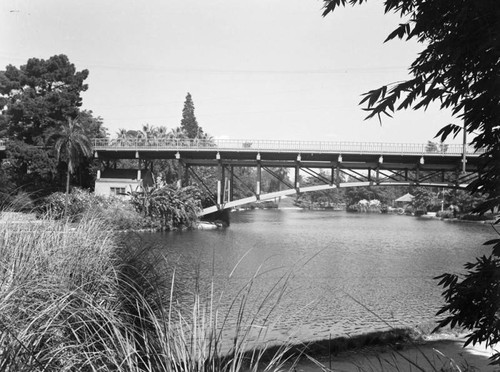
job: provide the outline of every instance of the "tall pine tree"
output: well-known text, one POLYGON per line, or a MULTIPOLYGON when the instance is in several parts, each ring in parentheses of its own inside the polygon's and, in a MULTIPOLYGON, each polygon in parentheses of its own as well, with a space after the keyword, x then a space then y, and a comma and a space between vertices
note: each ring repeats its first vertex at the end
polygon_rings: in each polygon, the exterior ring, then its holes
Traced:
POLYGON ((194 139, 195 138, 200 138, 203 133, 202 128, 198 124, 196 118, 194 114, 194 106, 191 95, 188 91, 182 113, 181 128, 186 134, 188 138, 194 139))

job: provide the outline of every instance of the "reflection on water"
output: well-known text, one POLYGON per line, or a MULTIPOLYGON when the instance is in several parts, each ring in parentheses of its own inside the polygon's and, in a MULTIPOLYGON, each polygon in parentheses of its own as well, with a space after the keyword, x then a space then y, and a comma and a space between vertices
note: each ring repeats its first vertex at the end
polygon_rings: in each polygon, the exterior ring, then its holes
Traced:
POLYGON ((440 289, 432 278, 444 272, 461 272, 464 263, 490 251, 481 243, 495 235, 490 225, 455 223, 404 216, 363 214, 323 211, 277 210, 257 210, 233 213, 230 228, 224 230, 175 232, 146 235, 146 239, 153 239, 157 248, 178 268, 177 281, 194 284, 198 276, 202 288, 208 289, 213 281, 217 293, 224 293, 221 307, 227 309, 239 290, 259 273, 253 283, 251 305, 257 304, 283 276, 290 275, 286 288, 286 295, 280 302, 276 337, 286 336, 295 331, 301 340, 365 332, 370 330, 388 328, 387 323, 397 326, 417 324, 434 320, 434 315, 442 303, 440 289))

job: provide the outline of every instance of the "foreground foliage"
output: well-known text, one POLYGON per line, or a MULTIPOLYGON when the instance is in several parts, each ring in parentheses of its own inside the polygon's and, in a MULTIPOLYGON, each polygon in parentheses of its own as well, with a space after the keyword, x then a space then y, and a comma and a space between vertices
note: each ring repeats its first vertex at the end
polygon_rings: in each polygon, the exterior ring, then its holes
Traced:
MULTIPOLYGON (((393 83, 365 93, 362 102, 369 113, 368 118, 384 115, 391 116, 393 112, 409 108, 424 109, 434 102, 444 109, 451 109, 453 114, 462 124, 447 124, 437 134, 442 142, 450 135, 462 133, 464 141, 470 142, 476 150, 484 150, 478 171, 479 177, 469 185, 469 192, 483 195, 487 199, 474 209, 481 214, 500 207, 500 109, 499 77, 500 73, 500 2, 495 0, 384 0, 385 12, 392 12, 400 15, 404 21, 385 39, 414 39, 426 46, 410 66, 411 79, 401 82, 393 83), (466 140, 468 134, 472 139, 466 140)), ((440 276, 441 284, 445 289, 443 294, 447 303, 440 311, 451 314, 439 323, 463 326, 472 332, 467 338, 468 343, 482 341, 492 345, 498 342, 500 329, 498 291, 500 287, 500 239, 485 244, 494 244, 491 256, 481 258, 475 263, 468 263, 464 266, 468 271, 463 277, 447 274, 440 276)), ((333 11, 337 6, 362 4, 367 0, 324 0, 325 7, 324 16, 333 11)), ((493 357, 493 363, 500 364, 500 352, 493 357)))
POLYGON ((256 319, 268 319, 274 306, 272 300, 282 296, 282 286, 276 285, 271 293, 265 295, 261 303, 251 304, 257 311, 248 323, 244 323, 247 302, 253 279, 242 288, 240 297, 233 300, 234 310, 239 315, 237 323, 227 330, 227 314, 219 314, 217 300, 210 296, 207 301, 195 290, 190 309, 174 301, 174 276, 165 274, 164 261, 145 247, 119 245, 107 226, 99 219, 85 218, 75 227, 48 220, 41 223, 19 224, 0 224, 0 371, 109 371, 238 371, 244 367, 255 371, 259 369, 276 370, 283 366, 287 345, 275 349, 272 356, 266 355, 266 365, 262 366, 264 350, 258 349, 256 345, 265 346, 265 332, 272 324, 259 322, 258 334, 251 332, 256 319), (223 331, 233 334, 232 342, 224 342, 223 331))

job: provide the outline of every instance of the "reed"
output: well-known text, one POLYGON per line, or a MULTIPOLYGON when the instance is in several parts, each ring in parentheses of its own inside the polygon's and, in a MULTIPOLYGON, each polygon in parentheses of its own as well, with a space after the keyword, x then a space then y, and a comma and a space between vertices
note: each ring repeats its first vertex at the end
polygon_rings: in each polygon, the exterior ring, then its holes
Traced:
POLYGON ((48 371, 54 370, 79 371, 237 371, 243 368, 253 370, 261 369, 272 370, 281 368, 286 358, 287 345, 277 349, 272 358, 266 357, 264 367, 262 347, 265 343, 265 331, 271 326, 269 313, 275 310, 283 289, 277 285, 258 305, 251 303, 253 318, 246 316, 252 285, 252 280, 241 290, 238 298, 233 299, 231 307, 238 315, 236 324, 229 325, 227 314, 220 314, 218 300, 212 291, 207 300, 202 294, 195 292, 189 310, 174 300, 175 273, 166 280, 151 263, 158 262, 158 257, 150 258, 147 248, 118 245, 114 235, 102 220, 87 215, 77 226, 44 219, 36 223, 0 223, 0 371, 48 371), (232 333, 232 343, 226 343, 223 336, 228 332, 232 333), (260 327, 258 333, 253 332, 258 318, 260 327))

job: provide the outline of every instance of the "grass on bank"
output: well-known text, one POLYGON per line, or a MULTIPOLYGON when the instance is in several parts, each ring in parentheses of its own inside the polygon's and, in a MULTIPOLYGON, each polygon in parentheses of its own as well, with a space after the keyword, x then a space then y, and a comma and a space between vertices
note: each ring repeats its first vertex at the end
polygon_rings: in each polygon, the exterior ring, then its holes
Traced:
POLYGON ((206 302, 198 293, 194 293, 192 305, 188 310, 173 300, 172 292, 175 279, 160 274, 151 263, 161 258, 148 256, 149 252, 139 247, 119 246, 106 224, 101 219, 85 217, 79 224, 72 225, 46 220, 41 223, 0 223, 0 371, 201 371, 278 370, 285 359, 286 344, 276 350, 275 354, 262 365, 263 352, 259 348, 253 338, 265 337, 266 329, 271 327, 269 314, 275 307, 272 302, 282 294, 279 285, 261 301, 255 319, 264 319, 258 334, 254 334, 252 320, 248 324, 245 314, 252 282, 248 283, 231 305, 238 315, 231 344, 224 343, 222 330, 227 325, 227 314, 220 314, 215 299, 206 302))

